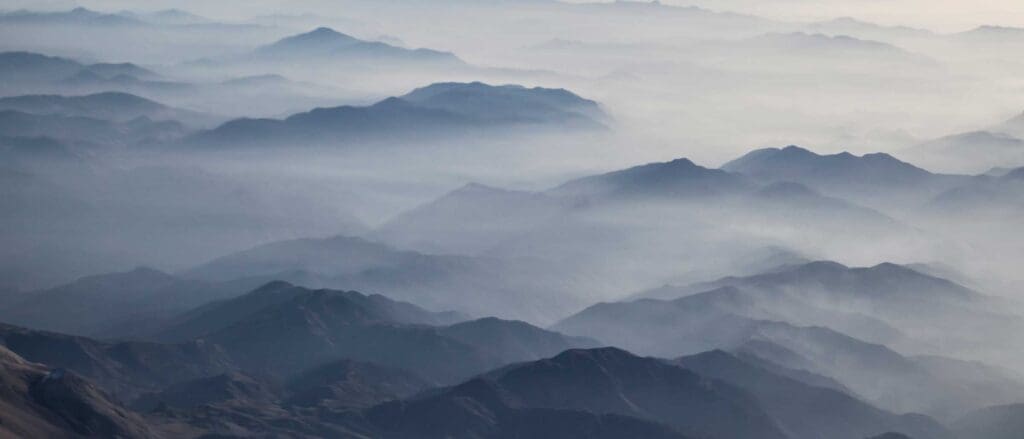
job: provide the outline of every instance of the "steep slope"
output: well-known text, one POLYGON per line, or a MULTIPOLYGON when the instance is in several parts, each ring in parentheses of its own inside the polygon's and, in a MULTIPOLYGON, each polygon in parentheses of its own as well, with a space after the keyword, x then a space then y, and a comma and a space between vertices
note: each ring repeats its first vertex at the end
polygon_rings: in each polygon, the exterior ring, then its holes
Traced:
POLYGON ((63 369, 49 369, 45 366, 28 362, 4 347, 0 347, 0 416, 0 436, 9 437, 86 438, 91 437, 148 438, 161 437, 159 432, 152 430, 141 417, 116 404, 92 384, 74 373, 63 369))
POLYGON ((121 401, 128 402, 143 393, 157 391, 174 383, 219 374, 233 369, 233 365, 221 349, 206 343, 194 342, 170 345, 150 343, 126 342, 117 343, 103 342, 81 337, 31 330, 0 324, 0 344, 28 360, 74 371, 94 382, 121 401))

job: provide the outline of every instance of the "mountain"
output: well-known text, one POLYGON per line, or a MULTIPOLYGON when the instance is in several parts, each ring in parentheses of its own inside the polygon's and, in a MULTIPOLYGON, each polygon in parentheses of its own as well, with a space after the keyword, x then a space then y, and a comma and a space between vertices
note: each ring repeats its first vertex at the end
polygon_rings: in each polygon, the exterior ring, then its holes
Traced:
POLYGON ((0 347, 0 409, 3 414, 3 421, 0 425, 0 436, 16 438, 23 437, 71 438, 92 437, 143 438, 160 437, 157 433, 148 426, 142 417, 118 405, 92 384, 74 373, 60 368, 52 369, 40 364, 30 363, 8 349, 0 347))
POLYGON ((201 114, 173 108, 135 95, 119 92, 104 92, 95 94, 81 96, 35 95, 16 96, 0 98, 0 110, 11 110, 42 115, 57 115, 69 117, 88 117, 116 122, 126 122, 143 117, 155 120, 175 120, 192 125, 201 123, 208 118, 201 114))
POLYGON ((832 187, 840 185, 859 187, 881 186, 885 185, 894 187, 922 184, 934 176, 930 172, 898 160, 888 154, 880 153, 857 156, 845 152, 831 155, 820 155, 806 149, 791 145, 784 148, 766 148, 753 151, 722 166, 723 170, 741 174, 765 181, 787 181, 800 183, 813 187, 832 187))
POLYGON ((186 134, 187 130, 182 124, 176 121, 155 121, 143 116, 124 122, 115 122, 84 116, 67 116, 55 114, 35 114, 11 110, 0 110, 0 136, 9 137, 47 137, 64 141, 89 143, 106 146, 115 145, 127 146, 150 142, 161 142, 180 138, 186 134))
POLYGON ((1006 439, 1017 438, 1024 429, 1024 404, 1010 404, 983 408, 965 415, 953 423, 952 428, 962 438, 987 439, 1006 439))
POLYGON ((173 84, 161 82, 161 75, 132 63, 107 63, 85 64, 68 58, 49 56, 32 52, 14 51, 12 52, 0 52, 0 79, 4 90, 7 95, 25 94, 25 89, 36 88, 40 86, 52 87, 57 86, 63 87, 80 85, 144 85, 148 83, 155 85, 163 84, 168 85, 173 84))
POLYGON ((399 98, 420 106, 445 110, 468 116, 476 116, 485 120, 508 121, 518 121, 532 123, 596 124, 607 117, 596 102, 581 97, 567 90, 537 87, 529 88, 518 85, 508 85, 492 86, 481 82, 463 83, 450 82, 433 84, 417 89, 399 98))
POLYGON ((333 408, 346 408, 369 407, 388 401, 409 397, 430 387, 428 382, 408 371, 348 360, 340 360, 305 371, 286 383, 285 387, 289 394, 287 402, 302 407, 325 406, 333 408))
POLYGON ((839 439, 860 439, 886 432, 901 432, 916 438, 950 438, 955 437, 938 423, 925 417, 893 414, 876 408, 838 390, 810 385, 788 377, 782 376, 723 351, 716 350, 672 360, 673 363, 706 377, 721 380, 751 393, 770 416, 778 422, 781 429, 792 439, 828 437, 839 439))
POLYGON ((407 303, 393 301, 381 295, 365 295, 352 291, 311 290, 281 281, 274 281, 266 284, 246 294, 233 298, 209 303, 183 314, 170 325, 159 332, 156 338, 167 341, 184 341, 207 336, 231 327, 264 310, 288 306, 303 306, 307 304, 294 302, 309 299, 316 299, 331 302, 324 305, 347 314, 336 316, 346 324, 393 323, 440 325, 459 320, 459 316, 449 313, 432 313, 407 303))
POLYGON ((173 384, 156 393, 144 394, 133 402, 132 407, 139 411, 148 412, 160 407, 167 407, 183 409, 229 401, 269 402, 277 399, 274 390, 253 378, 237 372, 227 372, 223 374, 173 384))
POLYGON ((321 27, 309 32, 288 37, 255 50, 253 57, 260 60, 285 61, 305 60, 322 61, 375 61, 408 62, 456 66, 464 65, 454 54, 428 49, 406 49, 375 41, 364 41, 326 27, 321 27))
POLYGON ((218 283, 186 280, 148 268, 139 268, 126 272, 85 277, 68 284, 41 291, 22 293, 19 299, 0 308, 0 320, 37 329, 87 336, 124 336, 124 329, 134 332, 151 330, 171 317, 213 300, 240 295, 253 287, 249 281, 218 283))
POLYGON ((367 416, 372 420, 395 419, 390 428, 414 431, 408 419, 420 420, 420 416, 446 406, 450 410, 456 407, 476 407, 495 414, 499 422, 505 418, 501 412, 512 410, 574 410, 603 415, 612 414, 668 424, 686 436, 701 437, 740 438, 744 437, 781 438, 786 437, 748 394, 724 383, 707 379, 687 370, 670 365, 656 359, 638 357, 614 347, 588 350, 570 350, 548 359, 506 367, 433 395, 382 405, 370 410, 367 416), (460 399, 467 401, 455 407, 448 405, 460 399))
POLYGON ((925 142, 908 149, 904 154, 920 162, 936 168, 954 172, 976 173, 998 166, 1017 166, 1024 165, 1024 140, 1003 130, 1009 127, 1004 126, 986 130, 982 130, 956 134, 925 142))
POLYGON ((133 342, 106 342, 80 337, 41 331, 34 331, 0 323, 0 344, 27 360, 46 364, 51 367, 68 369, 89 379, 121 401, 128 402, 145 393, 158 391, 174 383, 220 374, 233 369, 231 362, 220 348, 206 343, 194 342, 175 344, 164 344, 133 342))
POLYGON ((440 334, 470 345, 478 347, 492 357, 500 359, 499 363, 507 364, 525 359, 549 357, 561 352, 570 346, 580 348, 593 348, 601 345, 598 341, 583 337, 569 337, 556 332, 548 331, 520 321, 510 321, 489 317, 454 324, 440 329, 440 334))
POLYGON ((518 322, 490 319, 446 326, 454 317, 451 313, 431 313, 407 303, 393 301, 378 295, 367 296, 354 291, 311 290, 280 282, 273 282, 242 297, 210 305, 188 314, 184 320, 156 337, 162 339, 175 340, 198 335, 202 341, 221 346, 244 371, 286 378, 300 371, 342 359, 370 362, 387 367, 407 369, 433 382, 452 382, 509 362, 535 359, 572 347, 596 345, 592 340, 568 337, 518 322))
POLYGON ((49 82, 63 80, 80 72, 85 66, 80 63, 66 58, 54 57, 28 52, 1 52, 0 57, 0 79, 5 82, 18 83, 30 82, 35 83, 49 82))
POLYGON ((891 43, 902 40, 932 38, 938 35, 928 30, 902 26, 887 26, 861 20, 851 17, 841 17, 830 20, 812 23, 806 26, 810 32, 827 34, 832 36, 845 35, 863 39, 883 41, 891 43))
POLYGON ((503 241, 542 225, 563 215, 570 206, 560 199, 541 193, 509 190, 470 183, 427 203, 400 214, 379 227, 371 236, 400 247, 441 254, 476 254, 503 241))
POLYGON ((483 256, 477 257, 423 253, 399 250, 389 246, 359 238, 338 236, 332 238, 290 240, 267 244, 219 258, 181 273, 183 277, 210 280, 223 280, 249 277, 267 280, 279 279, 314 287, 346 288, 377 292, 399 300, 409 301, 428 308, 452 310, 473 315, 494 315, 504 318, 550 321, 579 306, 578 302, 569 296, 564 286, 565 273, 543 262, 530 259, 503 259, 483 256))
POLYGON ((678 198, 695 198, 734 194, 753 188, 752 184, 742 177, 725 171, 705 168, 700 166, 685 158, 681 158, 668 162, 652 163, 603 174, 585 177, 567 182, 548 191, 549 195, 568 197, 593 198, 663 197, 678 198))
POLYGON ((1024 198, 1021 191, 1024 186, 1024 167, 1010 170, 1006 170, 1002 176, 993 176, 983 175, 975 177, 961 186, 949 190, 939 194, 929 201, 926 207, 932 213, 942 215, 947 218, 953 218, 967 215, 974 218, 1011 218, 1017 216, 1024 208, 1024 198))
MULTIPOLYGON (((887 343, 900 341, 902 335, 867 315, 844 311, 845 306, 830 310, 823 299, 816 302, 784 296, 770 296, 763 301, 739 288, 729 286, 671 301, 644 299, 629 302, 596 304, 552 326, 552 330, 571 335, 594 337, 612 345, 649 355, 677 356, 717 349, 743 352, 791 369, 802 370, 833 378, 845 387, 878 406, 894 412, 921 412, 944 419, 963 410, 986 405, 986 401, 1007 401, 1022 385, 1008 375, 993 379, 999 384, 977 385, 984 373, 975 368, 951 367, 937 368, 924 361, 906 357, 879 343, 869 343, 833 330, 828 327, 854 328, 882 339, 887 343), (796 326, 801 319, 817 319, 827 326, 796 326)), ((933 328, 935 333, 954 339, 958 334, 933 328)), ((957 329, 968 325, 953 324, 957 329)))
POLYGON ((79 7, 68 11, 52 12, 39 12, 22 10, 0 14, 0 23, 8 24, 31 25, 94 26, 131 26, 144 24, 132 18, 117 14, 107 14, 79 7))
POLYGON ((447 83, 428 86, 401 97, 391 97, 368 106, 344 106, 318 109, 292 115, 284 119, 235 119, 211 130, 199 133, 189 140, 192 144, 237 145, 244 143, 264 144, 283 141, 300 141, 331 144, 345 143, 355 140, 385 140, 413 136, 419 139, 451 136, 491 129, 525 127, 546 128, 599 129, 604 127, 587 114, 599 114, 596 104, 561 89, 526 88, 515 86, 493 86, 480 83, 461 84, 447 83))

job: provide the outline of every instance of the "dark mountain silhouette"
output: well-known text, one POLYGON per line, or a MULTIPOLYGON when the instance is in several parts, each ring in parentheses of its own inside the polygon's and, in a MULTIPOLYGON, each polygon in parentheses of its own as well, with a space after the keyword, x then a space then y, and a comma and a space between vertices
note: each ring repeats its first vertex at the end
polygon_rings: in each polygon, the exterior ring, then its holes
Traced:
POLYGON ((308 112, 295 114, 284 119, 238 119, 230 121, 212 130, 200 133, 191 138, 190 142, 196 144, 240 145, 254 143, 268 143, 285 140, 298 140, 334 144, 359 139, 367 140, 392 138, 413 135, 420 137, 452 136, 476 130, 530 126, 567 127, 581 129, 594 129, 603 126, 583 113, 598 111, 593 103, 563 90, 488 85, 480 83, 466 84, 438 84, 417 90, 406 96, 389 98, 368 106, 344 106, 328 108, 318 108, 308 112))
POLYGON ((735 194, 752 189, 753 185, 743 177, 723 171, 701 167, 686 159, 677 159, 670 162, 653 163, 613 172, 572 180, 548 191, 550 195, 560 196, 594 198, 609 197, 664 197, 687 198, 716 196, 735 194))
POLYGON ((447 324, 461 320, 461 316, 450 313, 432 313, 407 303, 393 301, 381 295, 365 295, 352 291, 347 292, 322 290, 315 291, 280 281, 274 281, 266 284, 246 294, 234 298, 212 302, 192 310, 178 318, 168 327, 163 329, 155 338, 171 341, 183 341, 206 336, 228 328, 267 309, 290 305, 294 301, 303 299, 320 293, 338 301, 337 306, 352 313, 338 317, 348 324, 393 323, 439 325, 447 324))
POLYGON ((962 438, 983 439, 1009 439, 1019 437, 1024 428, 1024 404, 1010 404, 1006 405, 988 407, 977 410, 967 414, 955 421, 952 425, 953 430, 962 438))
POLYGON ((393 46, 382 42, 361 40, 326 27, 321 27, 309 32, 288 37, 271 44, 258 48, 253 54, 253 58, 265 60, 309 60, 312 56, 314 61, 366 61, 370 60, 448 65, 453 67, 464 65, 454 54, 428 49, 409 49, 393 46))
POLYGON ((847 153, 828 155, 821 155, 796 146, 789 146, 784 148, 768 148, 753 151, 722 166, 724 170, 749 176, 756 179, 766 181, 787 181, 801 183, 815 188, 856 190, 874 187, 899 188, 923 186, 938 178, 935 174, 901 161, 887 154, 879 153, 857 156, 847 153))
POLYGON ((828 437, 839 439, 859 439, 889 431, 899 431, 918 438, 953 438, 952 434, 935 421, 922 416, 901 416, 883 411, 835 389, 812 386, 800 381, 776 374, 723 351, 716 350, 673 360, 673 363, 707 377, 721 380, 747 391, 754 395, 768 414, 777 421, 787 436, 794 439, 828 437))
POLYGON ((684 434, 697 437, 741 438, 745 437, 780 438, 786 437, 748 394, 723 382, 709 380, 687 370, 670 365, 656 359, 638 357, 614 347, 588 350, 569 350, 549 359, 509 366, 444 391, 440 395, 387 404, 370 410, 368 417, 382 419, 387 416, 400 419, 395 425, 401 426, 403 417, 457 395, 474 399, 485 407, 500 406, 525 409, 577 410, 600 414, 617 414, 668 424, 684 434))
POLYGON ((118 405, 96 387, 73 372, 61 368, 51 369, 43 365, 29 362, 4 347, 0 348, 0 406, 3 421, 0 425, 0 436, 8 437, 69 438, 94 437, 143 438, 160 437, 145 422, 142 417, 118 405))
POLYGON ((431 313, 406 303, 396 302, 379 295, 367 296, 353 291, 311 290, 280 282, 274 282, 241 297, 201 308, 157 337, 172 340, 201 336, 204 341, 221 346, 244 371, 286 378, 300 371, 342 359, 365 361, 389 367, 407 369, 431 381, 449 383, 509 362, 537 359, 571 347, 595 345, 592 340, 567 337, 522 323, 493 319, 446 326, 455 316, 450 313, 431 313))
POLYGON ((529 88, 517 85, 507 85, 493 86, 481 82, 463 83, 438 83, 417 89, 399 98, 424 107, 442 109, 466 116, 475 116, 485 120, 530 122, 535 123, 595 124, 606 117, 596 102, 581 97, 567 90, 537 87, 529 88))

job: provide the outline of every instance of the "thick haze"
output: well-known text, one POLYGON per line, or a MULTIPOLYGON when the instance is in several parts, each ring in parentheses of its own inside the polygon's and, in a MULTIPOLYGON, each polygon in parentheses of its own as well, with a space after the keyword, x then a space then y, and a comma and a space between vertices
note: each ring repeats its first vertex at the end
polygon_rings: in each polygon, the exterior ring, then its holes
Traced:
MULTIPOLYGON (((96 416, 125 412, 110 428, 185 432, 172 438, 261 431, 275 436, 439 437, 599 437, 574 432, 591 424, 613 437, 1005 439, 975 432, 1024 408, 1024 5, 1008 1, 694 0, 600 2, 546 0, 0 1, 0 386, 26 401, 59 386, 66 368, 82 375, 50 401, 82 401, 96 416)), ((61 429, 45 404, 20 404, 38 432, 61 429)))

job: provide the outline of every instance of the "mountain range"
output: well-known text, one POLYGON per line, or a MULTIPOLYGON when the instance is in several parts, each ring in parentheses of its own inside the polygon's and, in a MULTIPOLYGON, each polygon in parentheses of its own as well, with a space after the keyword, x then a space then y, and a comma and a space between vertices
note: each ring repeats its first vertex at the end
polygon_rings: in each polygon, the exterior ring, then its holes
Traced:
POLYGON ((193 136, 189 143, 234 147, 290 141, 333 144, 365 140, 384 140, 414 136, 418 138, 446 137, 498 128, 542 128, 599 129, 604 126, 594 118, 602 114, 597 104, 564 90, 513 86, 494 86, 478 83, 439 83, 415 90, 404 96, 388 98, 368 106, 344 106, 318 109, 292 115, 284 119, 237 119, 193 136))

